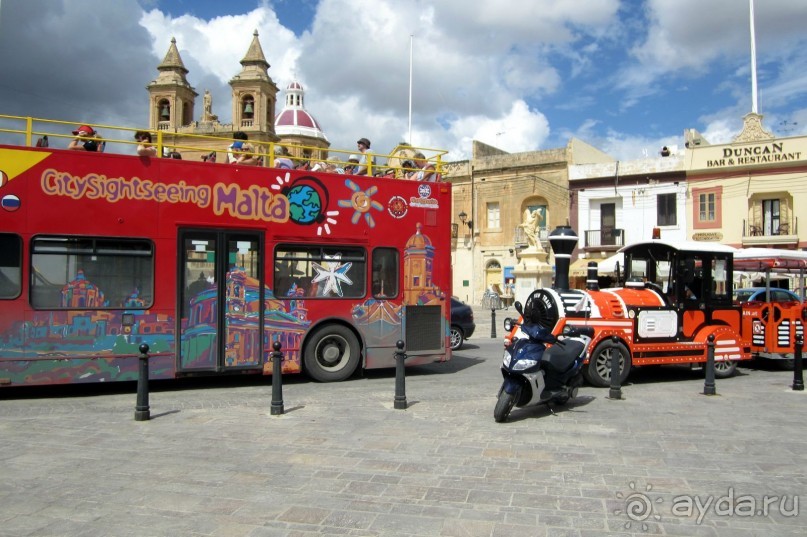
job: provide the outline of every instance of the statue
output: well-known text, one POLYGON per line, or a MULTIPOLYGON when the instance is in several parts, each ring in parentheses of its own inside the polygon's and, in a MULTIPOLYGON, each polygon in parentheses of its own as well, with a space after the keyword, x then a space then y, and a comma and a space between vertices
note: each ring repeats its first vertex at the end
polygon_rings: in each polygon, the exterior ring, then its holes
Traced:
POLYGON ((203 99, 203 120, 208 120, 213 117, 212 114, 212 97, 209 90, 205 90, 205 93, 203 99))
POLYGON ((543 251, 540 239, 540 230, 544 217, 540 209, 531 210, 528 208, 524 210, 523 221, 520 225, 524 230, 530 249, 533 249, 543 251))

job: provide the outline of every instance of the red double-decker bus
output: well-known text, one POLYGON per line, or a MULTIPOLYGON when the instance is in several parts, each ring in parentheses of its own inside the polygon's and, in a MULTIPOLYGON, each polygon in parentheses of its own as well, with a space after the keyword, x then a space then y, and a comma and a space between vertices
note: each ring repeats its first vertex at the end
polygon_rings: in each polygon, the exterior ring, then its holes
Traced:
POLYGON ((191 375, 271 372, 272 343, 281 342, 284 373, 304 372, 318 381, 340 381, 349 377, 359 368, 393 367, 397 340, 406 342, 407 365, 449 360, 451 201, 450 184, 136 156, 25 146, 1 145, 0 158, 0 385, 9 386, 130 380, 136 379, 140 344, 150 347, 150 379, 165 379, 191 375))

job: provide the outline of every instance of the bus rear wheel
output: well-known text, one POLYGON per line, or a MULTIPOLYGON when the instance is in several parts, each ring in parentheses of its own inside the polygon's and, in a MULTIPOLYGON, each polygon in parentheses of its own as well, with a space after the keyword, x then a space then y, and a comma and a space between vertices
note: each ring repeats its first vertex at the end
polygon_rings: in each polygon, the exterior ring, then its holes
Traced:
POLYGON ((319 328, 312 334, 305 347, 304 354, 305 371, 310 377, 319 382, 334 382, 346 380, 353 374, 360 362, 360 346, 355 334, 347 327, 340 325, 327 325, 319 328))
POLYGON ((620 368, 620 385, 624 384, 630 372, 631 366, 630 356, 628 350, 622 342, 614 342, 609 338, 599 344, 591 354, 588 366, 583 369, 583 374, 587 382, 592 385, 598 387, 609 387, 611 379, 611 360, 615 359, 619 360, 620 368))

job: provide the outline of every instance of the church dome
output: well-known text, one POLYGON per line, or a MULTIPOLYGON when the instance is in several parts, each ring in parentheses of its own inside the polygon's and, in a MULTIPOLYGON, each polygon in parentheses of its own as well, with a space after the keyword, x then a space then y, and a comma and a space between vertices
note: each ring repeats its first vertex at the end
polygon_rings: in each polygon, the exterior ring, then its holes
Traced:
POLYGON ((432 243, 429 237, 422 234, 422 224, 417 222, 416 229, 416 233, 411 236, 407 241, 405 248, 407 250, 413 249, 416 250, 432 249, 432 243))
POLYGON ((293 80, 286 89, 286 96, 285 105, 281 112, 275 117, 275 132, 281 138, 289 136, 304 136, 318 139, 328 141, 327 137, 314 117, 305 108, 303 102, 304 96, 304 92, 303 88, 299 82, 293 80))

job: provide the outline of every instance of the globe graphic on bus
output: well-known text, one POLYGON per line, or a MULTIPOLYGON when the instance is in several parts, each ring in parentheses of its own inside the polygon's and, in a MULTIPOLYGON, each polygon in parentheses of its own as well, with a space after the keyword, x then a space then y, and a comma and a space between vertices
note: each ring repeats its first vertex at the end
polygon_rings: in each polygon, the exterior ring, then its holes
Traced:
POLYGON ((290 205, 290 217, 292 221, 301 224, 310 224, 316 222, 322 210, 322 204, 320 195, 313 187, 304 184, 294 186, 288 191, 287 195, 290 205))

